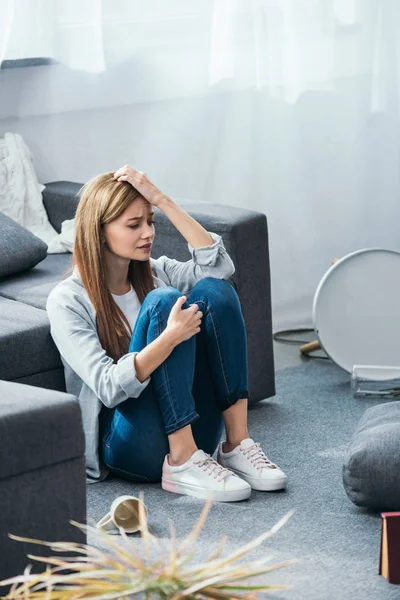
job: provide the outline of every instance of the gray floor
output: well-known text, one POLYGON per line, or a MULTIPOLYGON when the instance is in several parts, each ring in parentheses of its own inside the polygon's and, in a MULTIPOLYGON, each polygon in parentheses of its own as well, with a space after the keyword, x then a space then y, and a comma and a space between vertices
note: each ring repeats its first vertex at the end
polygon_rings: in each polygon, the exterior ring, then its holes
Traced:
MULTIPOLYGON (((301 345, 288 344, 274 341, 274 351, 275 369, 278 370, 299 365, 314 359, 301 354, 299 349, 301 345)), ((307 341, 312 341, 316 340, 316 336, 314 332, 307 332, 287 337, 290 339, 297 339, 307 341)), ((311 355, 317 357, 323 357, 327 355, 322 351, 317 351, 311 355)))

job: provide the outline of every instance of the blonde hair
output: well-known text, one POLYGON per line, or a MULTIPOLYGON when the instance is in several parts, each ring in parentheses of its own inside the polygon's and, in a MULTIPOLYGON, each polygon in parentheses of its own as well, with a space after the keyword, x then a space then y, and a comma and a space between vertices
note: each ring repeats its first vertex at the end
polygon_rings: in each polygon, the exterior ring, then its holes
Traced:
MULTIPOLYGON (((143 198, 136 189, 128 182, 117 182, 113 177, 113 173, 109 172, 98 176, 87 182, 78 193, 80 198, 75 217, 75 236, 72 263, 69 273, 77 266, 81 280, 95 309, 97 317, 97 329, 100 341, 107 354, 117 362, 119 358, 128 352, 130 337, 123 323, 125 322, 131 334, 131 329, 125 315, 115 302, 107 286, 102 255, 103 251, 102 238, 102 227, 119 217, 134 199, 143 198)), ((144 261, 131 260, 128 270, 128 277, 141 303, 154 286, 150 260, 144 261)))

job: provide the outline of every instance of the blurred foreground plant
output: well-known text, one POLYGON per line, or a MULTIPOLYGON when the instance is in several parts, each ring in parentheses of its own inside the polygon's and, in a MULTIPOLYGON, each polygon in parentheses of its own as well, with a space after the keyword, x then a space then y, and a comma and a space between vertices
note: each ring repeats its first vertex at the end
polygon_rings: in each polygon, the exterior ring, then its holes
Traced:
POLYGON ((76 600, 80 599, 109 600, 131 597, 148 599, 197 600, 209 599, 218 600, 253 599, 261 597, 257 593, 288 588, 282 585, 252 584, 248 581, 294 563, 293 560, 271 565, 269 557, 250 562, 237 562, 279 530, 291 516, 291 511, 271 529, 227 556, 222 556, 226 538, 222 539, 216 551, 210 555, 206 561, 193 565, 187 564, 195 557, 197 539, 210 511, 211 503, 207 502, 193 530, 181 544, 177 543, 175 531, 170 521, 171 536, 168 542, 168 548, 161 548, 160 540, 150 533, 145 512, 141 506, 139 512, 141 541, 143 552, 139 552, 133 540, 120 528, 120 532, 127 544, 116 543, 109 534, 104 531, 72 521, 70 523, 85 531, 91 531, 102 537, 106 547, 106 551, 84 544, 61 542, 49 542, 9 535, 12 539, 44 545, 56 552, 76 552, 82 557, 42 557, 27 555, 31 559, 46 563, 46 571, 40 574, 29 574, 33 565, 28 565, 23 574, 0 582, 0 585, 12 585, 4 599, 45 600, 76 600), (60 573, 65 570, 69 573, 60 573))

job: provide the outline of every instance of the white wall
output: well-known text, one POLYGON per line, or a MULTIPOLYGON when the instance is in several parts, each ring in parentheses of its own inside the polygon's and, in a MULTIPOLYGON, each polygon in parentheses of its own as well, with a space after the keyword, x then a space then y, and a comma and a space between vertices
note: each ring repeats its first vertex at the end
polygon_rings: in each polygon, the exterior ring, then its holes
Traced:
POLYGON ((274 322, 275 328, 310 324, 312 300, 317 284, 333 259, 364 247, 382 246, 400 251, 399 226, 399 122, 397 104, 382 112, 370 112, 370 80, 367 75, 335 81, 335 92, 310 91, 301 95, 297 102, 290 104, 259 91, 206 91, 204 85, 206 74, 196 69, 196 63, 180 55, 176 60, 174 70, 165 70, 162 64, 150 75, 157 78, 158 94, 154 94, 145 60, 125 64, 98 75, 69 70, 60 65, 0 70, 0 136, 8 131, 20 133, 34 154, 36 171, 40 181, 69 180, 82 182, 98 173, 115 169, 127 162, 148 173, 155 183, 174 198, 187 197, 249 208, 266 213, 269 220, 274 322))

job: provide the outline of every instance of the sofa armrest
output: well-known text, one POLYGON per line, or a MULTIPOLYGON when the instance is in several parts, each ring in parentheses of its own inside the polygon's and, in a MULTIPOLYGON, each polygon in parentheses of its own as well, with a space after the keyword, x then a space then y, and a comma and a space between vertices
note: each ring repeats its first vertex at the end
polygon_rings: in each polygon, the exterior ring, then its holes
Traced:
MULTIPOLYGON (((267 218, 263 213, 220 204, 178 199, 177 203, 206 229, 222 236, 226 248, 234 263, 236 270, 231 279, 239 296, 246 325, 248 346, 249 374, 249 402, 253 403, 275 395, 275 381, 272 334, 271 293, 267 218)), ((53 182, 46 185, 43 195, 46 209, 53 227, 60 231, 62 220, 73 219, 79 200, 77 193, 83 184, 68 182, 53 182)), ((190 259, 187 242, 162 212, 156 208, 156 234, 152 254, 154 258, 164 255, 184 261, 190 259)))

